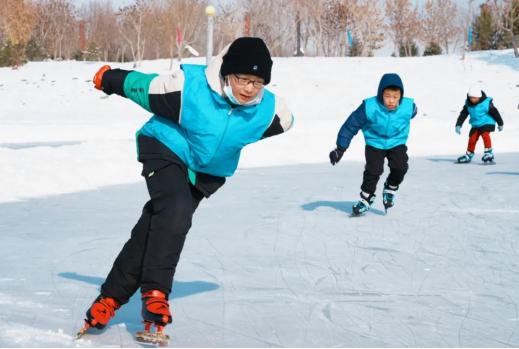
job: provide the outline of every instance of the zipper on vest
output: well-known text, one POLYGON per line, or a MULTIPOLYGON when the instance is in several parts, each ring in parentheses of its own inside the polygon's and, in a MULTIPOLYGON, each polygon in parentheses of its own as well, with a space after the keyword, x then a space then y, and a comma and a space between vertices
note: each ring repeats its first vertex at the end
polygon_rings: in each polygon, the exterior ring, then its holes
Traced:
POLYGON ((388 130, 391 119, 391 117, 388 112, 386 115, 387 116, 386 123, 385 131, 384 144, 384 148, 387 148, 387 144, 389 136, 388 134, 388 130))
POLYGON ((228 112, 228 115, 231 115, 234 109, 231 107, 228 112))

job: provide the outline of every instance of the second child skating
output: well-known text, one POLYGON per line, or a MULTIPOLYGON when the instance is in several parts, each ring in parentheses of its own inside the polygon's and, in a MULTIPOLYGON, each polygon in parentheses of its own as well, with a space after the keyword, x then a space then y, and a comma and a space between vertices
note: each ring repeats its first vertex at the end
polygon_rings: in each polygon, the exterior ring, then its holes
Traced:
POLYGON ((494 164, 494 156, 490 134, 495 131, 495 126, 497 122, 499 132, 503 130, 504 124, 501 115, 493 103, 493 98, 489 97, 477 86, 472 86, 468 92, 464 106, 456 122, 455 130, 457 134, 461 134, 461 127, 468 116, 471 127, 466 153, 458 158, 456 162, 464 164, 471 162, 475 154, 476 145, 480 137, 484 140, 484 153, 482 158, 483 164, 494 164))
POLYGON ((413 100, 404 96, 404 87, 400 76, 396 74, 385 74, 381 78, 376 96, 366 99, 362 103, 348 118, 342 126, 338 134, 336 142, 336 148, 329 153, 330 164, 334 165, 338 163, 349 146, 352 139, 359 130, 363 131, 366 144, 365 149, 366 164, 361 187, 360 199, 352 208, 352 216, 364 215, 370 208, 375 200, 376 186, 383 171, 385 158, 387 158, 390 172, 384 184, 383 195, 383 204, 386 211, 394 205, 396 193, 408 170, 407 141, 410 129, 410 121, 417 113, 417 108, 413 100))

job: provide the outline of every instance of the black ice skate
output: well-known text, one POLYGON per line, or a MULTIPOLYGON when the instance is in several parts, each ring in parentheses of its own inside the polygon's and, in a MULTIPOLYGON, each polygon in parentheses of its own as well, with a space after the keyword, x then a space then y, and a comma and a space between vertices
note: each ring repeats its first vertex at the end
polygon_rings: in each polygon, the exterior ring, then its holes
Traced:
POLYGON ((383 197, 383 203, 385 210, 386 214, 388 210, 388 209, 394 206, 394 204, 396 192, 398 190, 398 186, 393 186, 389 185, 387 182, 384 184, 383 197))
POLYGON ((362 216, 363 215, 369 210, 375 199, 375 195, 373 194, 369 194, 364 192, 360 192, 360 199, 357 203, 352 206, 352 212, 351 216, 354 217, 362 216))

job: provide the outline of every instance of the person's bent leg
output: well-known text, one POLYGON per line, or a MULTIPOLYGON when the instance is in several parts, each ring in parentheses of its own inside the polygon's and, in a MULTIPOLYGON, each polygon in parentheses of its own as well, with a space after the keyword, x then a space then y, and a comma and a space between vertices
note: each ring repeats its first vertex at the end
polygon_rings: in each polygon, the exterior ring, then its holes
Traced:
MULTIPOLYGON (((129 301, 130 297, 134 294, 139 287, 142 267, 142 261, 144 254, 148 232, 151 220, 151 202, 148 202, 144 207, 140 218, 132 231, 130 239, 126 242, 115 261, 105 281, 101 287, 101 293, 94 301, 87 311, 85 320, 88 325, 100 329, 104 328, 115 315, 116 310, 129 301)), ((84 330, 89 327, 84 327, 84 330)))
POLYGON ((484 131, 481 135, 483 139, 485 148, 484 150, 484 154, 482 158, 482 161, 486 163, 491 162, 493 162, 494 158, 490 133, 489 131, 484 131))
POLYGON ((377 184, 379 179, 383 172, 384 160, 386 152, 385 150, 378 149, 368 145, 366 145, 365 150, 365 156, 366 162, 365 169, 363 175, 363 181, 361 186, 361 190, 365 193, 372 195, 375 193, 377 184))
POLYGON ((388 161, 388 165, 390 169, 390 172, 387 178, 386 182, 391 188, 396 190, 402 182, 409 168, 408 162, 407 147, 406 145, 400 145, 396 147, 389 150, 387 154, 388 161))
POLYGON ((485 149, 492 149, 492 145, 491 136, 489 131, 488 131, 480 133, 483 140, 485 149))
POLYGON ((153 210, 148 240, 143 261, 141 285, 141 290, 143 294, 149 291, 158 290, 167 295, 171 292, 173 278, 187 234, 191 226, 192 218, 197 202, 193 197, 192 190, 185 171, 181 166, 174 164, 155 172, 153 176, 146 178, 151 198, 153 210))
POLYGON ((116 299, 120 304, 124 304, 128 302, 130 297, 135 293, 140 286, 143 259, 149 230, 150 228, 152 208, 151 207, 151 201, 148 201, 144 207, 140 218, 132 230, 131 237, 125 244, 115 261, 111 270, 101 288, 101 295, 108 296, 116 299))
POLYGON ((467 147, 467 153, 472 153, 472 155, 475 151, 475 148, 478 140, 481 134, 480 133, 477 129, 472 128, 469 133, 469 139, 467 147))

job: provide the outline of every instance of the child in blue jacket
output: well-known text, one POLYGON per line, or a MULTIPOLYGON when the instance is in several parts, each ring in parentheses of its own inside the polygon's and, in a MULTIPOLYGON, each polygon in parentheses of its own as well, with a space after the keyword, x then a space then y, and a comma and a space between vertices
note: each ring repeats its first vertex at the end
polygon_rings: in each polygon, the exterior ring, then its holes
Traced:
POLYGON ((384 74, 379 84, 377 96, 366 99, 348 118, 339 131, 336 143, 336 149, 330 152, 329 157, 332 165, 338 163, 349 146, 352 139, 359 130, 363 131, 366 144, 365 150, 366 164, 361 187, 360 200, 352 208, 352 214, 356 216, 366 213, 375 200, 376 185, 383 172, 384 161, 387 157, 390 172, 384 184, 383 197, 383 203, 386 210, 394 205, 395 195, 408 169, 407 142, 410 126, 410 120, 417 114, 417 108, 413 100, 404 96, 404 88, 401 78, 396 74, 384 74))
POLYGON ((455 131, 457 134, 461 134, 461 127, 468 116, 471 127, 469 134, 469 139, 466 153, 457 159, 458 163, 470 163, 474 156, 477 140, 481 137, 484 143, 484 154, 481 160, 485 163, 494 163, 494 157, 490 133, 495 131, 495 126, 497 122, 499 132, 502 131, 504 125, 503 120, 499 112, 493 103, 493 98, 488 96, 476 85, 470 88, 464 105, 456 122, 455 131))

